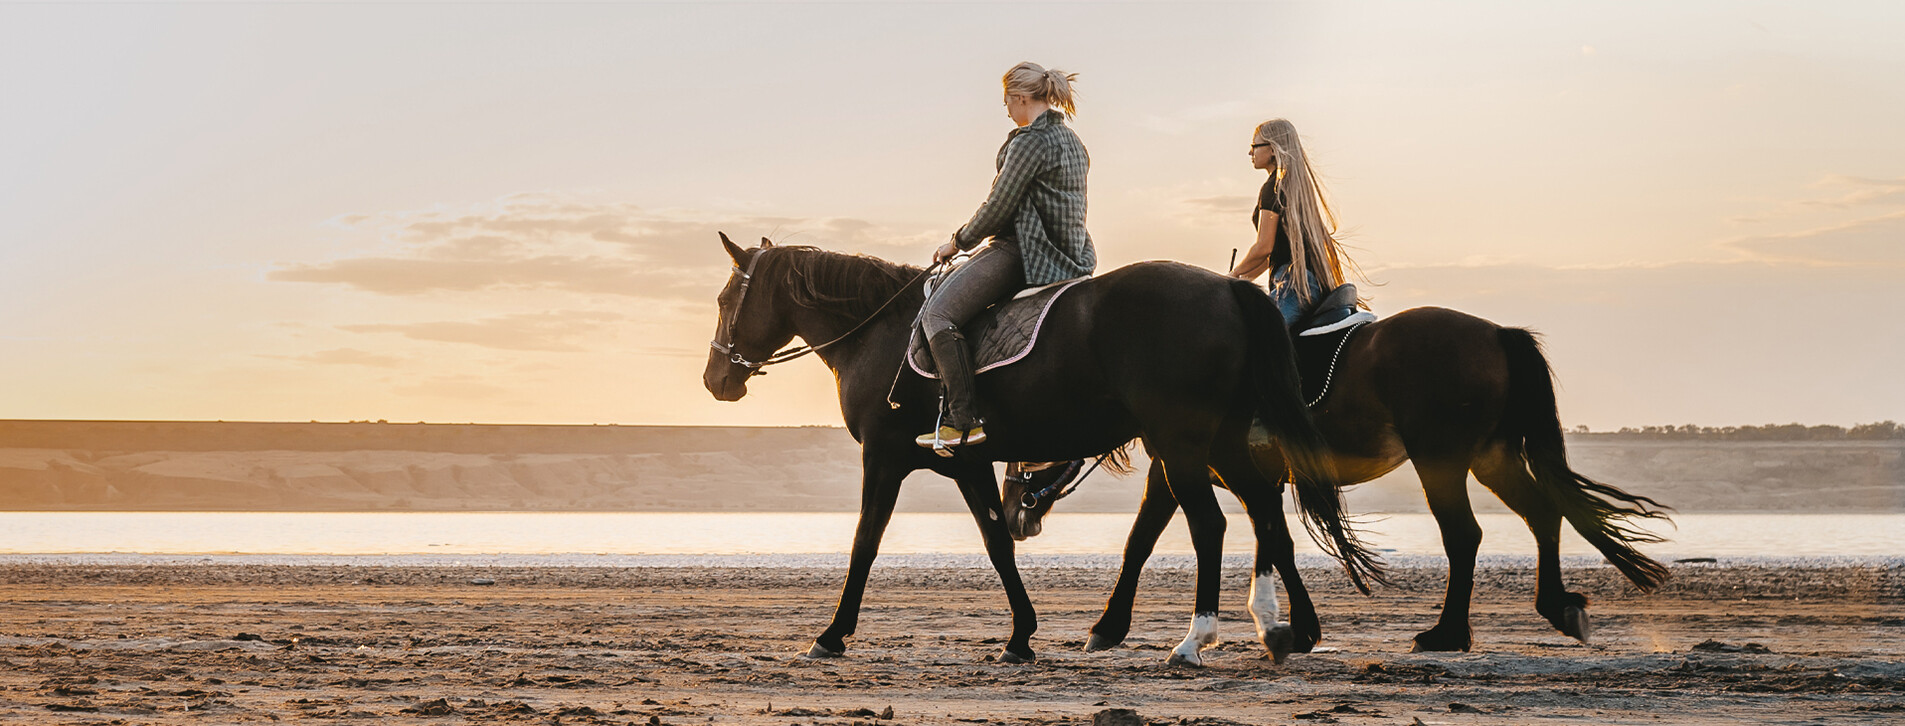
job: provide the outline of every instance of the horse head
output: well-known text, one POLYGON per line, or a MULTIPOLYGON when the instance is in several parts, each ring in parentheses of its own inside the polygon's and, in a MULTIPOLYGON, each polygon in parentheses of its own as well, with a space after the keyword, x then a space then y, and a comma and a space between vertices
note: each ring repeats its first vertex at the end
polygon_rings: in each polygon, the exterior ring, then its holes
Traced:
POLYGON ((723 232, 719 239, 732 261, 733 273, 717 297, 718 316, 703 384, 718 401, 735 401, 745 396, 747 379, 763 372, 759 364, 793 339, 794 334, 782 307, 776 279, 756 279, 770 270, 761 261, 774 246, 764 237, 759 248, 745 249, 733 243, 723 232))
POLYGON ((1064 487, 1079 475, 1078 462, 1062 462, 1043 464, 1013 462, 1008 464, 1002 487, 1002 501, 1007 532, 1016 540, 1022 541, 1042 533, 1042 520, 1057 501, 1071 492, 1064 487))

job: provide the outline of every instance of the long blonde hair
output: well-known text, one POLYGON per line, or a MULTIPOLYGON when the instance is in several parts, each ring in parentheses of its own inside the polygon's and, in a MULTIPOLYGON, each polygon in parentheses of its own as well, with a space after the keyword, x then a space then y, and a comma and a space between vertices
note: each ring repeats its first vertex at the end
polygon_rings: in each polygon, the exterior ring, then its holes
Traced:
POLYGON ((1027 95, 1034 100, 1044 102, 1064 112, 1068 117, 1075 116, 1075 93, 1071 85, 1078 75, 1054 69, 1048 70, 1033 62, 1021 62, 1003 75, 1002 82, 1006 93, 1027 95))
POLYGON ((1274 189, 1285 208, 1278 221, 1290 244, 1290 280, 1300 301, 1306 305, 1312 302, 1311 279, 1324 283, 1319 286, 1326 293, 1346 281, 1345 268, 1355 265, 1340 248, 1336 238, 1338 223, 1304 150, 1294 125, 1286 119, 1279 118, 1264 122, 1257 127, 1252 139, 1252 145, 1271 144, 1276 162, 1274 189))

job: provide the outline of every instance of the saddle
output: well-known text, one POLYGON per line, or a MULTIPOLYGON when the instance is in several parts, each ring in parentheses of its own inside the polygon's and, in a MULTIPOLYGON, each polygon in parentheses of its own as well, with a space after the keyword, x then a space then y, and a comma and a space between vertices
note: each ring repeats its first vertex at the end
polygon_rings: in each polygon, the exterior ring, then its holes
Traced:
POLYGON ((1301 332, 1292 337, 1304 401, 1312 408, 1319 406, 1332 390, 1334 376, 1348 341, 1363 325, 1376 319, 1374 314, 1356 309, 1357 294, 1353 284, 1342 284, 1315 304, 1291 329, 1301 332))
MULTIPOLYGON (((960 327, 971 346, 975 375, 1011 364, 1029 355, 1037 340, 1042 324, 1058 297, 1073 286, 1091 278, 1081 277, 1023 290, 1007 301, 991 306, 960 327)), ((931 354, 918 328, 914 326, 909 343, 906 359, 910 369, 929 380, 938 378, 931 354)))
POLYGON ((1338 286, 1322 299, 1315 302, 1290 329, 1299 337, 1324 335, 1346 329, 1359 324, 1373 321, 1377 318, 1371 313, 1357 309, 1358 294, 1354 284, 1346 283, 1338 286))

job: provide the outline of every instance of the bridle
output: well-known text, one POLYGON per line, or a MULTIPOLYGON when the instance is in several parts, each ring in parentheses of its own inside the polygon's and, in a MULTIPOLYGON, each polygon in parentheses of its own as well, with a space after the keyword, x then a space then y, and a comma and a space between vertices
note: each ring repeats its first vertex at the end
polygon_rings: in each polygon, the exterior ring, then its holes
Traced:
MULTIPOLYGON (((1022 507, 1029 510, 1037 508, 1042 501, 1055 502, 1073 493, 1079 486, 1110 454, 1098 456, 1089 468, 1075 478, 1068 481, 1066 477, 1060 476, 1051 484, 1035 492, 1030 491, 1022 493, 1020 503, 1022 507)), ((1028 470, 1020 468, 1018 475, 1028 482, 1031 474, 1044 469, 1028 470)), ((1080 461, 1074 460, 1062 464, 1076 469, 1080 465, 1080 461)))
POLYGON ((727 355, 731 363, 745 367, 749 376, 766 373, 762 369, 768 366, 793 360, 840 342, 856 333, 882 314, 890 306, 940 264, 936 263, 923 270, 912 280, 900 287, 897 292, 871 314, 846 332, 822 344, 794 346, 775 353, 759 361, 751 361, 735 350, 734 336, 743 303, 750 287, 755 269, 768 250, 762 249, 751 257, 745 271, 737 265, 733 267, 733 273, 741 276, 740 289, 727 322, 727 343, 712 339, 710 345, 714 350, 727 355))

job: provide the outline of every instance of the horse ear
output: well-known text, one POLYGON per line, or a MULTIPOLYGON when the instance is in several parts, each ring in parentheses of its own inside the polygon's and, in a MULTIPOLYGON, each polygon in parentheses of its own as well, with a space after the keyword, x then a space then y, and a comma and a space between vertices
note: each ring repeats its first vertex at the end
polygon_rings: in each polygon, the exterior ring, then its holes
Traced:
POLYGON ((761 248, 765 249, 773 246, 770 240, 766 237, 761 237, 761 248))
POLYGON ((724 232, 718 232, 722 243, 724 247, 736 266, 744 264, 747 260, 747 252, 732 242, 724 232))

